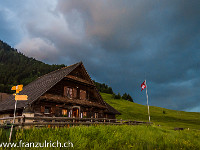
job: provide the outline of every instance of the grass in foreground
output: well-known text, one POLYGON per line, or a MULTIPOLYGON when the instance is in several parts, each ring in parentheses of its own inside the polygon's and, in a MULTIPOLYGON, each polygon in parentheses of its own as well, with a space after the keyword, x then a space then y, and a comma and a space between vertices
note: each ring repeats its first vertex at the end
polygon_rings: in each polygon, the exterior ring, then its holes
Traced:
MULTIPOLYGON (((150 108, 151 122, 156 123, 154 124, 164 126, 169 128, 180 127, 194 129, 200 129, 200 113, 190 112, 178 111, 162 108, 160 107, 150 106, 150 108), (163 112, 164 110, 165 114, 163 112)), ((147 106, 142 105, 130 102, 126 100, 120 99, 113 99, 113 98, 111 94, 101 93, 102 96, 105 101, 112 106, 122 114, 122 115, 117 116, 117 119, 127 119, 141 121, 148 121, 148 117, 147 106)))
MULTIPOLYGON (((73 143, 73 148, 69 149, 84 150, 93 150, 91 149, 98 150, 110 150, 115 149, 119 150, 124 149, 124 150, 131 149, 191 149, 195 150, 200 148, 200 131, 192 131, 188 130, 180 131, 176 131, 164 129, 156 126, 129 126, 125 125, 119 126, 108 126, 103 125, 99 126, 89 126, 91 127, 84 126, 80 126, 68 128, 57 128, 53 129, 49 128, 41 128, 37 129, 37 128, 22 130, 16 130, 12 140, 14 142, 19 142, 21 139, 24 142, 40 142, 49 141, 56 142, 57 140, 62 143, 69 141, 73 143)), ((0 129, 0 142, 8 142, 8 131, 0 129)), ((25 147, 20 149, 26 149, 25 147)))

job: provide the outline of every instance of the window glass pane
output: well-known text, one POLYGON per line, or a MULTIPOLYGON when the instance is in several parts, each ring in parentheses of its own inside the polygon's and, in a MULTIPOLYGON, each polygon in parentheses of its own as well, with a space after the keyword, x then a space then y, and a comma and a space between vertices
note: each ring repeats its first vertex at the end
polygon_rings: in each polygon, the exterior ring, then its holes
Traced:
POLYGON ((72 98, 73 90, 73 89, 68 87, 66 93, 67 91, 67 97, 72 98))
POLYGON ((83 116, 86 117, 87 116, 87 112, 83 112, 83 116))
POLYGON ((77 88, 77 99, 80 99, 80 90, 81 89, 77 88))
POLYGON ((50 113, 50 109, 52 108, 48 107, 45 106, 44 114, 45 113, 50 113))
POLYGON ((62 115, 67 115, 67 110, 66 109, 62 109, 62 115))

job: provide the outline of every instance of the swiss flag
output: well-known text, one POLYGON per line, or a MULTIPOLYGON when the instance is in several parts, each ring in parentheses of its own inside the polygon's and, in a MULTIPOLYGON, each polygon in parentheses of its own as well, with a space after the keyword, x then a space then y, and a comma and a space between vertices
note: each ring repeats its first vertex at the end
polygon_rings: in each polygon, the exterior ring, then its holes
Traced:
POLYGON ((141 85, 141 89, 142 87, 141 91, 146 88, 146 82, 144 81, 141 85))

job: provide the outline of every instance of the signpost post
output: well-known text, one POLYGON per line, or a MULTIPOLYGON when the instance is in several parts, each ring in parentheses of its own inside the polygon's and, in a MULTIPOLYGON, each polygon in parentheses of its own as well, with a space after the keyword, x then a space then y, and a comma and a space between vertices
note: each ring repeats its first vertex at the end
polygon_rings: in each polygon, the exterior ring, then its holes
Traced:
POLYGON ((13 122, 11 128, 9 139, 9 142, 11 142, 12 133, 13 129, 13 125, 15 122, 16 111, 17 105, 17 101, 20 100, 28 100, 28 96, 26 95, 18 95, 20 91, 24 90, 23 89, 23 85, 16 85, 18 86, 14 86, 10 89, 13 90, 17 91, 16 92, 16 93, 12 95, 15 95, 15 106, 14 111, 13 122))

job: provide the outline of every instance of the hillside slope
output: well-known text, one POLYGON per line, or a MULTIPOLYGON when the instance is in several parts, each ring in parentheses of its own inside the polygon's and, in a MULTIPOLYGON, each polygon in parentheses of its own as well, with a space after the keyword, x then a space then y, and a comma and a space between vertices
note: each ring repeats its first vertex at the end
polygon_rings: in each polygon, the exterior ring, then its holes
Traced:
POLYGON ((10 93, 11 91, 10 89, 12 85, 22 84, 26 85, 34 80, 38 77, 55 70, 65 66, 66 65, 52 65, 46 64, 33 58, 30 58, 19 52, 15 49, 12 48, 7 44, 0 40, 0 92, 6 93, 10 93))
MULTIPOLYGON (((150 108, 151 122, 156 123, 154 124, 164 126, 169 128, 180 127, 194 129, 200 129, 200 113, 190 112, 179 111, 162 108, 153 106, 150 106, 150 108)), ((117 116, 117 119, 138 120, 136 121, 148 121, 148 117, 147 106, 142 105, 130 102, 122 99, 118 100, 113 98, 111 94, 101 93, 102 96, 105 101, 120 112, 122 115, 117 116)))

